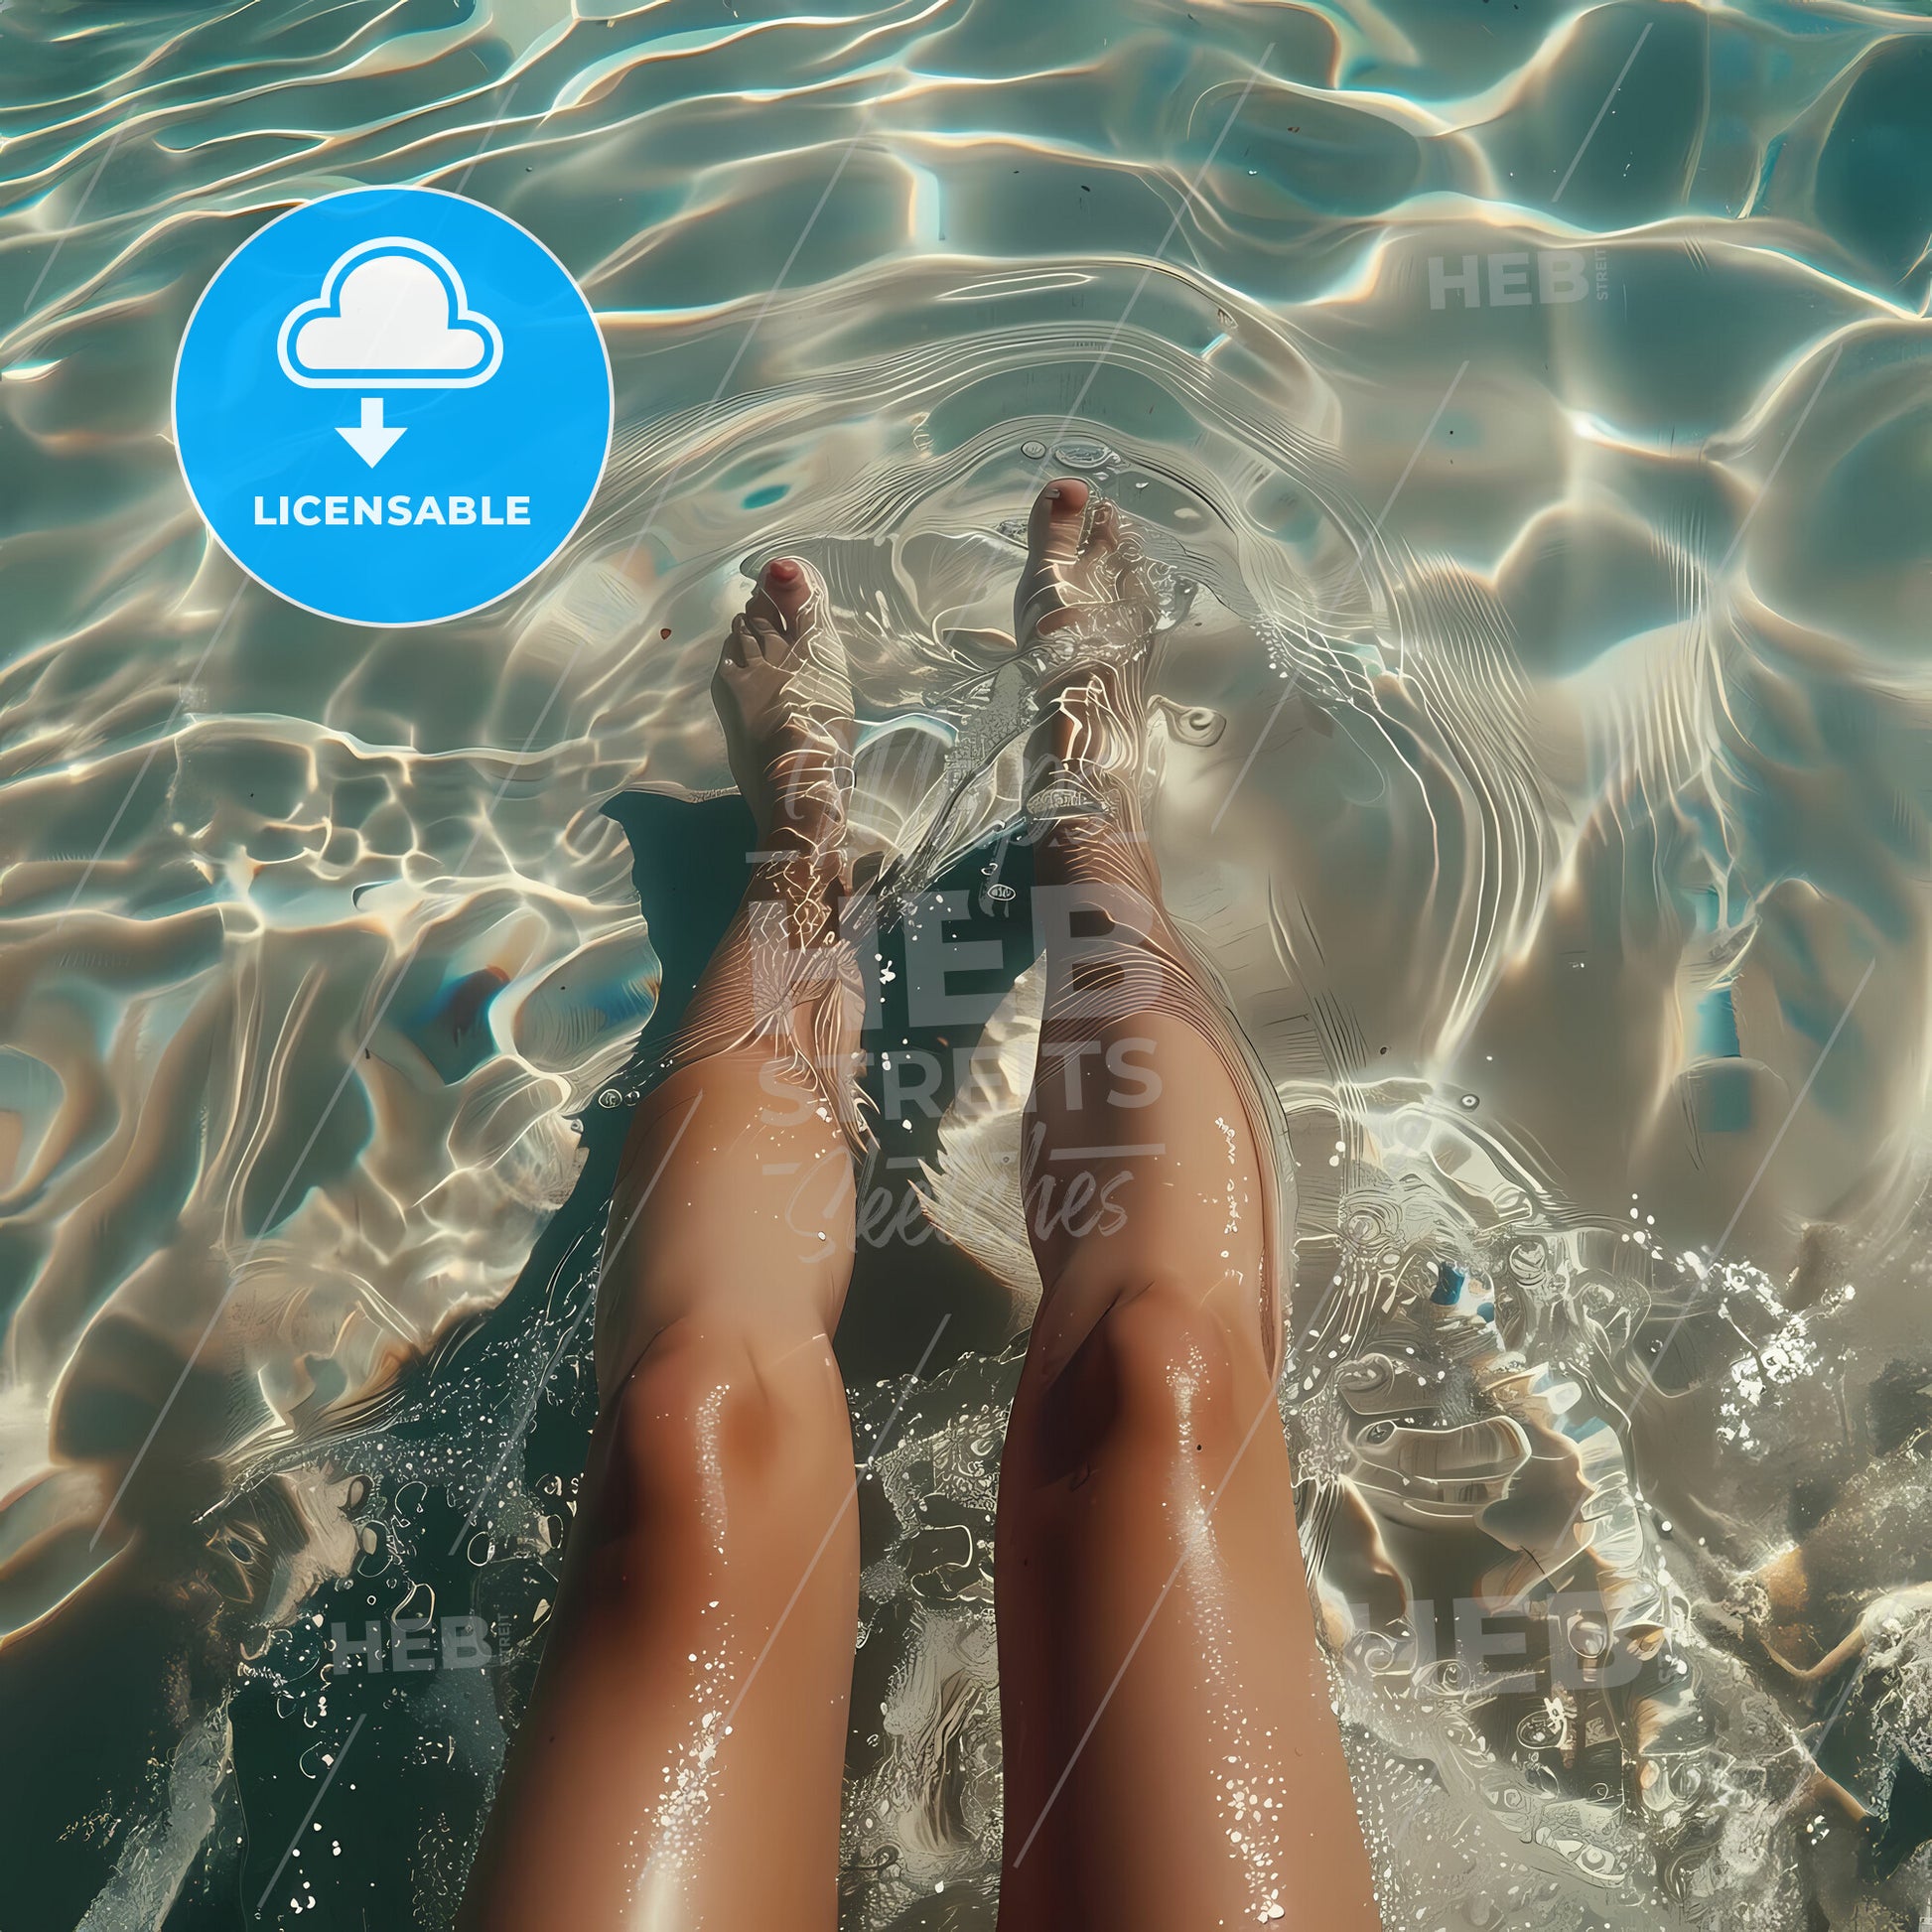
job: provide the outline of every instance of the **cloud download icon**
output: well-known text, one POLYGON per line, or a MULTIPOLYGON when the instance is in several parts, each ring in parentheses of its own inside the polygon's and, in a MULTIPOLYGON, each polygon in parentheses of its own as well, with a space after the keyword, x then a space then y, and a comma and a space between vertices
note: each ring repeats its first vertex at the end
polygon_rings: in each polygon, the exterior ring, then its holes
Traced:
POLYGON ((175 428, 185 479, 215 539, 255 578, 305 610, 354 622, 391 625, 435 621, 480 610, 527 581, 564 546, 590 504, 608 457, 612 420, 611 370, 594 314, 562 265, 527 230, 479 204, 435 190, 357 190, 310 204, 266 225, 223 264, 191 316, 176 368, 175 428), (356 421, 344 424, 341 390, 358 395, 356 421))
MULTIPOLYGON (((364 389, 374 387, 453 388, 477 386, 491 379, 502 359, 501 334, 487 317, 470 311, 463 284, 453 264, 428 244, 402 237, 383 237, 349 249, 331 267, 319 297, 294 309, 282 323, 277 345, 280 364, 291 380, 306 387, 364 389)), ((383 398, 363 397, 359 424, 337 431, 372 470, 405 432, 385 425, 383 398)))
POLYGON ((290 379, 305 386, 346 388, 379 383, 400 387, 471 387, 489 380, 501 361, 503 341, 493 321, 470 309, 463 283, 453 264, 433 247, 412 239, 385 237, 350 248, 331 266, 318 298, 297 308, 284 320, 278 339, 278 358, 290 379))

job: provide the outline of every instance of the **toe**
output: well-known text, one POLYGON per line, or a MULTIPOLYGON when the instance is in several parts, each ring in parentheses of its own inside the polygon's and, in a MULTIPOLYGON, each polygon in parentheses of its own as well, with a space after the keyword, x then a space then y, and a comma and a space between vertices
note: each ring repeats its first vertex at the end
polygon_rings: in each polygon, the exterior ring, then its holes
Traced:
POLYGON ((1121 546, 1123 533, 1120 512, 1117 504, 1110 499, 1102 499, 1094 507, 1090 521, 1085 548, 1088 553, 1104 550, 1116 550, 1121 546))
POLYGON ((1091 487, 1081 479, 1063 478, 1045 487, 1035 502, 1029 521, 1029 558, 1016 592, 1016 635, 1024 649, 1030 636, 1054 629, 1068 619, 1072 605, 1082 601, 1076 591, 1090 526, 1103 506, 1093 504, 1091 487))
POLYGON ((810 598, 812 586, 808 572, 796 559, 781 556, 766 563, 747 608, 747 618, 775 627, 788 642, 796 642, 801 634, 805 610, 810 598))
POLYGON ((1062 478, 1046 485, 1036 498, 1030 517, 1029 546, 1035 561, 1069 562, 1079 556, 1090 491, 1089 485, 1080 479, 1062 478))

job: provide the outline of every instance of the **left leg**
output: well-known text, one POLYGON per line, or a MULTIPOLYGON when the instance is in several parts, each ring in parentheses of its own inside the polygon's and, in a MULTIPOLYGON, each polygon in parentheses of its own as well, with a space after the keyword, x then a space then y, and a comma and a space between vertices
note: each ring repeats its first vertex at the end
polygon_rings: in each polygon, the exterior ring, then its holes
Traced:
POLYGON ((623 1153, 596 1317, 601 1409, 544 1663, 467 1890, 463 1932, 736 1932, 756 1926, 831 1932, 836 1923, 839 1810, 857 1600, 858 1543, 849 1420, 831 1342, 853 1264, 853 1189, 842 1117, 850 1124, 851 944, 839 930, 846 773, 841 666, 812 662, 835 652, 807 573, 784 560, 773 565, 727 644, 715 695, 764 857, 744 905, 699 983, 665 1075, 639 1106, 623 1153))

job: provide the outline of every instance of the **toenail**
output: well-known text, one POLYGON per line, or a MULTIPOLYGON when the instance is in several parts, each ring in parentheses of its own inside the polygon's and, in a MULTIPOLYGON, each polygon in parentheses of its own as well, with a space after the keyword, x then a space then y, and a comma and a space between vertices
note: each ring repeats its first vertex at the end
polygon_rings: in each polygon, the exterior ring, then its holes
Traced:
POLYGON ((794 561, 787 558, 780 558, 772 561, 766 566, 766 577, 769 582, 777 584, 790 584, 800 575, 800 566, 794 561))
POLYGON ((1062 479, 1049 485, 1046 494, 1057 503, 1063 499, 1067 508, 1076 511, 1084 508, 1088 492, 1088 486, 1083 481, 1076 479, 1062 479))

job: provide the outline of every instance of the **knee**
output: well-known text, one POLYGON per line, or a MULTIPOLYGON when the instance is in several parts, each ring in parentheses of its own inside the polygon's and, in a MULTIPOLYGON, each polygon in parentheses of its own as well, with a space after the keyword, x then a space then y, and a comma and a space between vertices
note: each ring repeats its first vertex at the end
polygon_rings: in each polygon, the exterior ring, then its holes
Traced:
POLYGON ((1032 1364, 1036 1442, 1051 1468, 1064 1471, 1092 1464, 1105 1451, 1196 1461, 1239 1428, 1233 1419, 1241 1388, 1268 1386, 1255 1348, 1244 1349, 1219 1312, 1205 1307, 1199 1291, 1168 1278, 1128 1286, 1106 1297, 1076 1334, 1061 1330, 1032 1364))
POLYGON ((734 1513, 744 1529, 813 1492, 851 1480, 850 1433, 843 1387, 828 1337, 821 1334, 783 1340, 682 1320, 657 1335, 614 1393, 599 1423, 607 1459, 606 1493, 619 1530, 626 1520, 706 1519, 721 1536, 734 1513))

